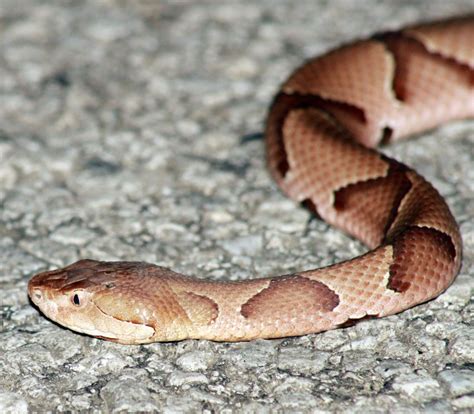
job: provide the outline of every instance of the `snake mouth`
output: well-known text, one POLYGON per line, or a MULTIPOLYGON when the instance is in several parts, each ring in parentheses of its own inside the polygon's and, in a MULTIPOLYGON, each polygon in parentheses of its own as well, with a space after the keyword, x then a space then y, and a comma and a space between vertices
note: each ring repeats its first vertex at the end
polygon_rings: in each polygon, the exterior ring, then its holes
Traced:
POLYGON ((119 339, 118 338, 103 336, 96 336, 96 338, 103 340, 109 341, 112 342, 119 343, 119 339))
MULTIPOLYGON (((113 334, 110 336, 99 332, 91 333, 87 333, 95 337, 113 342, 127 344, 134 344, 138 341, 142 343, 151 339, 156 333, 155 327, 147 323, 130 321, 131 320, 125 320, 107 313, 93 300, 91 300, 97 314, 96 317, 100 316, 104 324, 109 330, 108 334, 113 334)), ((99 330, 96 326, 97 331, 99 330)))

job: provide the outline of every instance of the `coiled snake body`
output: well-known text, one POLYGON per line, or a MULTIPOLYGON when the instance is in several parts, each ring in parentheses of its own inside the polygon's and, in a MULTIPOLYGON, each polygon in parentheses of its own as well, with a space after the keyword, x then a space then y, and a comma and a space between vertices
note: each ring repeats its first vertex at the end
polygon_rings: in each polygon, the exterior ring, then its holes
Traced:
POLYGON ((375 151, 373 147, 434 127, 449 120, 474 116, 474 17, 468 17, 412 27, 353 43, 309 61, 295 71, 283 85, 271 106, 266 127, 266 149, 269 169, 282 190, 293 199, 304 204, 326 221, 357 238, 373 249, 360 257, 324 268, 287 275, 236 282, 218 282, 195 279, 155 265, 138 262, 105 262, 82 260, 62 269, 41 273, 31 278, 28 288, 31 299, 47 317, 73 330, 122 343, 142 343, 200 338, 222 341, 234 341, 302 335, 332 329, 363 318, 390 315, 436 297, 451 284, 459 270, 461 261, 461 238, 457 225, 444 200, 433 187, 412 169, 375 151))

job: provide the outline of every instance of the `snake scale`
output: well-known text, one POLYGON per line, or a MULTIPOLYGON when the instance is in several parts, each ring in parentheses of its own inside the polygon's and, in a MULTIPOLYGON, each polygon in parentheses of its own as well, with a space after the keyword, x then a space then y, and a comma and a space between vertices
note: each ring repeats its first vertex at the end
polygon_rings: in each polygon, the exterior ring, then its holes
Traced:
POLYGON ((359 257, 323 268, 285 275, 234 282, 210 281, 179 274, 169 269, 142 262, 108 262, 81 260, 64 268, 40 273, 30 280, 28 290, 30 298, 48 318, 75 331, 125 344, 183 340, 187 338, 234 341, 303 335, 345 326, 363 318, 391 315, 436 297, 450 285, 461 267, 462 243, 458 227, 445 201, 434 188, 411 168, 377 152, 373 148, 437 126, 445 122, 474 116, 474 16, 410 26, 399 31, 384 33, 346 45, 308 61, 295 71, 281 87, 270 108, 265 130, 266 152, 269 170, 281 189, 292 199, 303 204, 324 220, 365 243, 371 250, 359 257))

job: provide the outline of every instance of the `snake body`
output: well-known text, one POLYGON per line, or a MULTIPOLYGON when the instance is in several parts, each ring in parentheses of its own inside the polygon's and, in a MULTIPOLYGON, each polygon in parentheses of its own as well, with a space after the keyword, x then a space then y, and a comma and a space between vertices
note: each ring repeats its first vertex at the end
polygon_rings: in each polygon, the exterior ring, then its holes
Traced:
POLYGON ((234 341, 302 335, 345 326, 363 318, 391 315, 436 297, 452 283, 460 268, 462 245, 458 227, 445 201, 434 188, 411 168, 375 151, 375 147, 436 126, 450 120, 474 117, 474 17, 470 17, 414 26, 349 44, 307 62, 293 73, 280 89, 269 111, 265 132, 268 166, 277 183, 288 196, 309 208, 324 220, 365 243, 371 250, 362 256, 328 267, 286 275, 235 282, 207 281, 179 274, 169 269, 142 262, 105 262, 82 260, 61 269, 40 273, 30 280, 28 289, 31 299, 47 317, 73 330, 121 343, 142 343, 200 338, 218 341, 234 341))

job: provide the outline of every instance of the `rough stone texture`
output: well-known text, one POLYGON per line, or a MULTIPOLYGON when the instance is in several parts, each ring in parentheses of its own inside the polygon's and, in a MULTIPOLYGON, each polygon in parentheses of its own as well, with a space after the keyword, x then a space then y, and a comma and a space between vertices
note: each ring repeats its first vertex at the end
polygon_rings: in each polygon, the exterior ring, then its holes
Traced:
POLYGON ((50 323, 28 304, 25 287, 34 272, 64 265, 81 258, 145 260, 204 277, 235 280, 258 274, 278 274, 325 265, 361 253, 364 247, 318 221, 309 221, 309 214, 282 197, 264 168, 262 141, 249 135, 259 132, 272 95, 291 70, 304 59, 353 38, 418 20, 473 12, 472 0, 400 1, 226 1, 62 1, 2 0, 0 8, 0 252, 0 293, 1 315, 0 348, 0 412, 5 413, 72 411, 242 412, 441 413, 474 411, 474 337, 472 296, 474 263, 474 122, 457 123, 432 132, 424 138, 386 150, 425 174, 446 197, 463 231, 465 264, 455 284, 437 300, 393 317, 363 322, 351 328, 298 338, 230 344, 195 341, 137 346, 122 346, 75 334, 50 323))

